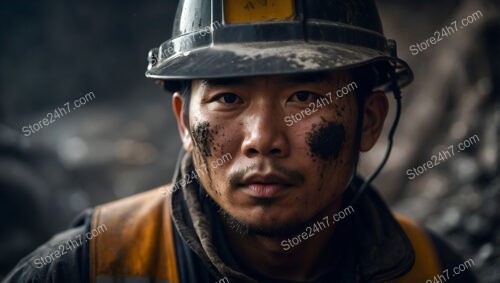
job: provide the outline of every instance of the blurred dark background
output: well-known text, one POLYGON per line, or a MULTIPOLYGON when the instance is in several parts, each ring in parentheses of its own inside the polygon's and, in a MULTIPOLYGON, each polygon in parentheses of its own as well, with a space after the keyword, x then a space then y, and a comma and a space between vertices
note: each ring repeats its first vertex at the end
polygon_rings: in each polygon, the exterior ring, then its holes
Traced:
MULTIPOLYGON (((170 181, 180 143, 171 109, 170 96, 144 76, 147 51, 169 38, 177 1, 94 1, 78 2, 21 0, 0 2, 0 218, 3 224, 0 236, 0 279, 24 256, 55 233, 67 227, 72 219, 83 209, 162 185, 170 181), (67 102, 71 102, 93 91, 94 98, 27 138, 21 129, 27 125, 36 123, 67 102)), ((387 37, 397 39, 400 56, 409 62, 417 78, 412 86, 404 90, 403 115, 391 159, 375 184, 394 209, 411 217, 444 237, 467 259, 472 258, 475 263, 473 270, 483 282, 500 282, 500 173, 499 157, 500 121, 499 93, 500 83, 500 3, 496 0, 477 0, 413 1, 380 0, 378 4, 387 37), (406 170, 431 160, 431 156, 451 145, 456 145, 476 134, 481 141, 413 180, 407 179, 406 170), (410 53, 409 46, 423 41, 453 21, 465 18, 479 10, 483 17, 415 56, 410 53)), ((385 149, 385 133, 373 151, 362 156, 361 173, 366 176, 377 166, 385 149)), ((391 114, 386 125, 390 126, 391 114)))

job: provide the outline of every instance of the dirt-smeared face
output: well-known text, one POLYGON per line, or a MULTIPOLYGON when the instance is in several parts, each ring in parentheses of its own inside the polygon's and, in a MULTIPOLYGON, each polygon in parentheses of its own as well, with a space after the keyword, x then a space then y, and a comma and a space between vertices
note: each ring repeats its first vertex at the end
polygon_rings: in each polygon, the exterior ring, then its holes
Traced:
POLYGON ((355 166, 355 156, 354 150, 357 110, 354 90, 340 97, 335 93, 352 82, 346 74, 330 73, 322 76, 312 75, 288 76, 269 76, 193 82, 189 113, 189 137, 184 139, 185 148, 193 153, 196 169, 208 173, 199 175, 201 182, 206 191, 225 212, 254 231, 266 234, 285 233, 298 229, 321 214, 330 213, 340 203, 342 194, 348 185, 355 166))

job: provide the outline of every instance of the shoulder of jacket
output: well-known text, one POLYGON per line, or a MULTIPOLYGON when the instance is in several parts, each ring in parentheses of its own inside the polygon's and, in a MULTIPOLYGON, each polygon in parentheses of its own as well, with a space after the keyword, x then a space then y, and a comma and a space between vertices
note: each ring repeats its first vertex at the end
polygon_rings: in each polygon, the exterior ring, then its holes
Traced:
POLYGON ((402 215, 396 214, 395 217, 409 239, 414 250, 415 256, 415 263, 410 271, 398 279, 389 282, 425 282, 432 279, 441 273, 441 266, 437 252, 431 239, 422 227, 412 220, 402 215))
POLYGON ((64 231, 57 234, 21 260, 6 276, 2 282, 6 283, 15 282, 44 282, 48 283, 55 282, 86 282, 88 271, 84 262, 84 255, 87 248, 85 235, 89 229, 86 225, 82 225, 64 231))
POLYGON ((118 236, 125 240, 128 237, 137 236, 132 233, 140 233, 147 228, 151 229, 153 225, 158 225, 166 214, 169 216, 168 198, 162 193, 165 189, 170 187, 170 183, 168 185, 157 188, 108 203, 97 206, 94 210, 92 218, 92 228, 95 229, 100 226, 105 226, 113 235, 118 236))
POLYGON ((92 230, 106 230, 90 240, 90 269, 91 279, 102 278, 110 278, 139 277, 165 279, 173 278, 171 272, 176 272, 175 251, 172 232, 172 225, 170 215, 169 197, 163 193, 165 189, 169 190, 171 186, 167 185, 162 187, 109 203, 101 205, 95 208, 92 220, 92 230))

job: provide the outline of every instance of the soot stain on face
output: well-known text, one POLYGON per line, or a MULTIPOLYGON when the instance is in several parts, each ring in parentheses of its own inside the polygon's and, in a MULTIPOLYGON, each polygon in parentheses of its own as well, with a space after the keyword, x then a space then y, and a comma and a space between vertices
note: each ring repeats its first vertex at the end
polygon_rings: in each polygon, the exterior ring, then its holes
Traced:
POLYGON ((213 136, 211 131, 210 130, 210 123, 205 121, 206 122, 201 122, 195 125, 194 126, 191 132, 194 142, 194 143, 198 148, 200 152, 205 158, 211 156, 211 145, 213 142, 213 136))
POLYGON ((208 176, 209 180, 209 187, 214 190, 217 195, 221 196, 221 194, 217 188, 213 188, 213 184, 212 175, 213 171, 208 161, 208 157, 217 156, 220 152, 221 156, 224 151, 224 143, 215 143, 215 136, 219 135, 220 132, 223 137, 226 137, 223 131, 224 127, 217 125, 212 128, 207 120, 203 122, 199 122, 194 125, 191 131, 193 142, 197 150, 196 150, 194 155, 198 162, 200 167, 201 165, 200 171, 206 172, 208 176))
POLYGON ((327 161, 331 159, 337 159, 341 152, 345 142, 346 136, 346 132, 344 126, 341 124, 333 122, 327 122, 323 119, 323 123, 319 124, 313 124, 312 131, 309 133, 307 135, 306 141, 309 146, 310 153, 313 157, 317 156, 323 160, 327 161))
POLYGON ((212 187, 212 173, 208 164, 207 158, 212 156, 212 145, 214 141, 214 135, 216 131, 210 129, 210 123, 206 121, 195 124, 191 130, 192 139, 201 160, 199 165, 203 168, 200 168, 201 171, 207 171, 208 177, 210 182, 209 186, 212 187))

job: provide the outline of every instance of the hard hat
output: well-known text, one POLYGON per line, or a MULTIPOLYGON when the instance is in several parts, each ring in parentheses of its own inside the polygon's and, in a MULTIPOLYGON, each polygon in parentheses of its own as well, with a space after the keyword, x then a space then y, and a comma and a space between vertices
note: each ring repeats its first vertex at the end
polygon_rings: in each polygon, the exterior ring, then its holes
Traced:
POLYGON ((377 71, 377 86, 388 85, 391 81, 401 88, 413 80, 412 71, 406 63, 397 57, 395 42, 385 38, 377 9, 373 0, 186 0, 180 0, 173 26, 172 38, 149 52, 146 77, 165 80, 175 89, 175 82, 179 80, 222 78, 264 75, 286 74, 349 69, 372 63, 377 71))

